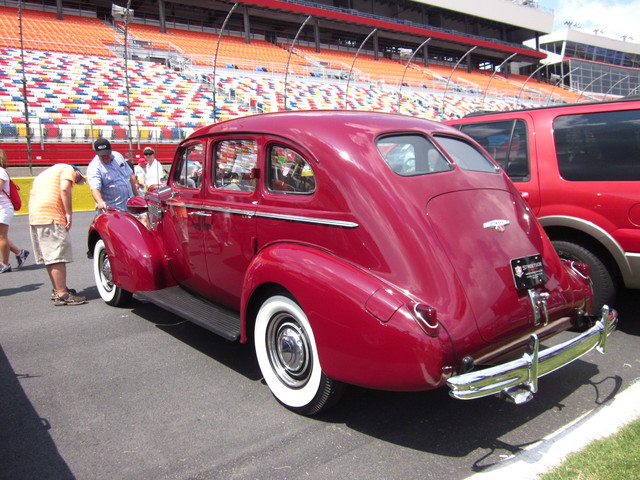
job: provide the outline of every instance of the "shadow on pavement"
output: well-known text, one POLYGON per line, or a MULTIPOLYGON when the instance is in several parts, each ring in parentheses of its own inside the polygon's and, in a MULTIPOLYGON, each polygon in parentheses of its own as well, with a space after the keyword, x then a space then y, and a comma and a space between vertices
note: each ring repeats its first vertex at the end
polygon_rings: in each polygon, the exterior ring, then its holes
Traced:
MULTIPOLYGON (((515 454, 549 433, 548 429, 538 432, 530 432, 521 443, 505 440, 513 430, 517 430, 543 415, 563 411, 568 397, 587 385, 586 394, 590 408, 604 403, 617 394, 622 386, 622 378, 613 375, 595 382, 601 372, 597 365, 588 360, 579 360, 557 372, 539 380, 539 392, 530 403, 517 406, 495 397, 489 397, 472 401, 463 401, 450 398, 446 387, 433 391, 412 393, 379 391, 350 386, 341 401, 327 412, 314 418, 320 422, 340 424, 371 437, 412 449, 452 458, 471 457, 473 471, 482 471, 501 460, 500 454, 515 454)), ((254 381, 262 380, 252 346, 227 341, 218 336, 153 305, 140 302, 133 306, 132 312, 150 322, 179 340, 254 381)))
POLYGON ((56 446, 48 432, 51 427, 47 419, 40 418, 27 397, 19 381, 28 381, 30 377, 28 373, 15 373, 12 368, 2 348, 0 346, 0 396, 2 403, 0 410, 0 479, 48 479, 63 480, 75 478, 64 460, 58 452, 56 446))

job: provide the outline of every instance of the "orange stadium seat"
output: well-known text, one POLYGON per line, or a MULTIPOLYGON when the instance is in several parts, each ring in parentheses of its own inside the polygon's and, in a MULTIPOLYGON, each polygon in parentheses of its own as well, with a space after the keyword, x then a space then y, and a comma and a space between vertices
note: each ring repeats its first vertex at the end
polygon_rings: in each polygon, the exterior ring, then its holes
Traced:
MULTIPOLYGON (((24 8, 22 12, 23 22, 23 29, 24 47, 28 49, 51 51, 63 51, 71 53, 80 53, 93 55, 110 56, 115 56, 105 45, 113 44, 116 33, 105 23, 94 17, 88 17, 65 14, 64 20, 58 20, 56 14, 52 12, 43 12, 24 8)), ((18 9, 10 7, 0 7, 0 23, 2 27, 3 34, 0 38, 0 46, 17 46, 16 41, 19 37, 18 9)))

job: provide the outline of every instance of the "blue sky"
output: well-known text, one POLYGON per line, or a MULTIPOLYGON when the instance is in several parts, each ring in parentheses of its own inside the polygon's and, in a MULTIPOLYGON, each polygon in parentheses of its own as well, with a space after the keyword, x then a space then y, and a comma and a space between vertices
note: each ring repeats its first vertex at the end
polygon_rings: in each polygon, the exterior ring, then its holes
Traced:
POLYGON ((634 40, 626 39, 635 43, 640 43, 640 0, 538 0, 539 5, 553 10, 555 14, 554 30, 565 28, 564 21, 576 22, 582 26, 578 29, 592 34, 597 28, 599 35, 620 39, 622 36, 633 37, 634 40))

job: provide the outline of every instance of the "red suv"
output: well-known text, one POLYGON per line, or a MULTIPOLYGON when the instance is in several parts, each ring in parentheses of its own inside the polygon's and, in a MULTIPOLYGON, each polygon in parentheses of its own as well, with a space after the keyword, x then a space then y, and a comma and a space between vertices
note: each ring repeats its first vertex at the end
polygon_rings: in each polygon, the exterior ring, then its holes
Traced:
POLYGON ((589 264, 594 292, 594 307, 613 303, 617 287, 640 288, 640 100, 636 97, 617 101, 566 105, 497 113, 481 113, 444 123, 454 125, 478 141, 500 164, 526 199, 562 257, 589 264))

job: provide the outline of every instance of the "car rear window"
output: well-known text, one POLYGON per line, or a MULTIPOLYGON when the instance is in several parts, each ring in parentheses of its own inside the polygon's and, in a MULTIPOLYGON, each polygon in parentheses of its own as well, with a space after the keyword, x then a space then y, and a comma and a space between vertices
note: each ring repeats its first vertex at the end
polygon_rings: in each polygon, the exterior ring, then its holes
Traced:
POLYGON ((378 150, 391 169, 396 173, 402 176, 413 176, 448 171, 453 169, 451 164, 431 141, 422 135, 407 134, 383 137, 377 140, 376 145, 378 150))
POLYGON ((490 173, 497 173, 499 170, 497 166, 479 150, 469 143, 459 138, 447 136, 437 136, 436 139, 438 142, 451 157, 459 167, 465 170, 490 173))
POLYGON ((559 169, 562 178, 569 181, 640 181, 640 110, 629 110, 627 111, 617 111, 568 115, 559 116, 554 121, 554 138, 559 169))

